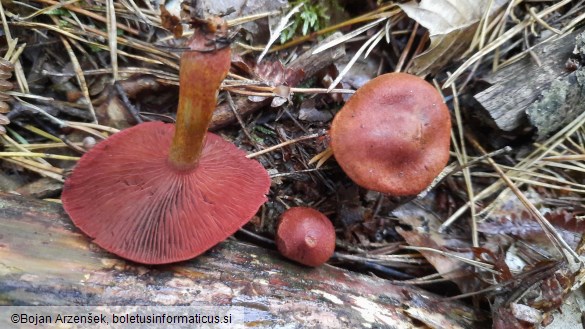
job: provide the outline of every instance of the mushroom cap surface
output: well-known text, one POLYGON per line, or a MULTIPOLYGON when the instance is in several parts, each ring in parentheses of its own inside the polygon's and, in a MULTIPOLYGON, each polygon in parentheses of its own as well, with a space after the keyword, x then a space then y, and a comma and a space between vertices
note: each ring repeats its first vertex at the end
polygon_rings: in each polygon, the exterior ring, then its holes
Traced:
POLYGON ((336 115, 331 126, 331 145, 335 158, 346 174, 356 183, 365 188, 396 196, 416 195, 426 188, 447 164, 449 158, 450 136, 451 125, 449 112, 441 96, 431 84, 416 76, 404 73, 389 73, 374 78, 359 89, 336 115))
POLYGON ((98 144, 83 156, 64 185, 62 196, 63 205, 75 225, 98 245, 110 252, 135 262, 147 264, 165 264, 190 259, 202 253, 231 235, 251 219, 265 201, 270 185, 270 177, 259 162, 245 158, 246 153, 213 133, 207 134, 199 164, 195 169, 184 171, 173 169, 168 163, 168 152, 175 129, 173 124, 151 122, 143 123, 115 134, 98 144))
POLYGON ((305 265, 315 267, 324 263, 333 255, 335 247, 335 230, 330 220, 323 214, 315 209, 304 207, 293 207, 284 212, 281 217, 276 236, 276 244, 279 251, 282 255, 290 259, 305 265))

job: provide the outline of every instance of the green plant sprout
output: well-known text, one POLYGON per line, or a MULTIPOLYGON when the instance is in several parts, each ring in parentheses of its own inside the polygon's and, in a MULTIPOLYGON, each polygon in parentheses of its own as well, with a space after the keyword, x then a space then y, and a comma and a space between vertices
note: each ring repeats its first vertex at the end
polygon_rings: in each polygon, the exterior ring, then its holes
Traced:
POLYGON ((296 15, 290 25, 281 33, 280 42, 283 43, 293 38, 296 33, 300 32, 304 35, 306 35, 310 32, 314 32, 319 30, 328 25, 330 17, 327 13, 331 1, 294 0, 289 4, 294 7, 304 2, 304 6, 301 7, 301 11, 296 15))

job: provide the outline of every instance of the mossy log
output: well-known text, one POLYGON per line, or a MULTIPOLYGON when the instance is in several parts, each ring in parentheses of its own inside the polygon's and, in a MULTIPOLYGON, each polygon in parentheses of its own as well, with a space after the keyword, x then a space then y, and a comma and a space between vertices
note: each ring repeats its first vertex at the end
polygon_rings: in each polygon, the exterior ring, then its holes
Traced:
POLYGON ((74 227, 60 205, 8 194, 0 194, 0 305, 180 305, 239 306, 249 313, 263 313, 266 320, 260 327, 280 327, 294 323, 296 328, 419 328, 423 322, 431 328, 476 328, 471 310, 455 302, 442 301, 439 297, 412 286, 393 284, 386 280, 359 274, 327 265, 312 269, 296 265, 282 258, 272 251, 233 240, 222 243, 196 259, 178 264, 162 266, 143 266, 127 262, 100 249, 74 227))

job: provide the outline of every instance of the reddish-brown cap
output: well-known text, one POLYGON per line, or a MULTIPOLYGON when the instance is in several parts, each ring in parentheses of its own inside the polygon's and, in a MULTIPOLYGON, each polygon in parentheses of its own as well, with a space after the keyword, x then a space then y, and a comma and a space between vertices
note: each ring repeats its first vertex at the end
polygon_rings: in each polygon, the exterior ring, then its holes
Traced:
POLYGON ((215 134, 208 133, 198 167, 189 171, 177 171, 168 164, 168 151, 174 132, 174 125, 157 122, 141 124, 118 133, 97 145, 82 157, 71 176, 66 180, 62 195, 64 208, 78 228, 93 239, 95 243, 107 250, 122 257, 136 262, 148 264, 159 264, 175 262, 192 258, 202 253, 231 235, 246 223, 266 200, 265 194, 269 191, 270 179, 264 168, 256 161, 247 159, 244 152, 215 134))
POLYGON ((450 142, 450 114, 441 96, 432 85, 418 77, 403 73, 389 73, 373 79, 360 88, 356 92, 334 118, 331 129, 331 145, 335 158, 346 174, 356 183, 365 188, 397 196, 415 195, 425 189, 442 170, 448 162, 450 142))
POLYGON ((335 231, 333 225, 327 217, 315 209, 303 207, 293 207, 283 213, 281 217, 276 236, 276 244, 279 251, 283 256, 308 266, 318 266, 324 263, 333 255, 335 247, 335 231))

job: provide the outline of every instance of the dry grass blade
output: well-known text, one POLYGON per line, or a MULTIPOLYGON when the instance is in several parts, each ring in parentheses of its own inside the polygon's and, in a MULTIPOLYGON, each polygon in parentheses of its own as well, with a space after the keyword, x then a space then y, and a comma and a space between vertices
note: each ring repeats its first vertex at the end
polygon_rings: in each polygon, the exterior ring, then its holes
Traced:
MULTIPOLYGON (((252 95, 273 96, 278 96, 274 91, 278 87, 262 85, 264 82, 249 80, 241 81, 243 80, 234 81, 227 80, 222 83, 221 89, 244 94, 247 92, 271 93, 269 94, 254 94, 252 95)), ((323 88, 314 88, 292 87, 287 88, 291 94, 295 93, 310 94, 317 94, 334 93, 351 94, 355 93, 356 90, 336 88, 331 90, 323 88)))
MULTIPOLYGON (((529 212, 533 216, 537 219, 543 230, 565 258, 569 264, 573 273, 577 272, 584 264, 577 254, 564 240, 550 223, 526 197, 496 163, 490 158, 486 159, 505 183, 519 199, 529 212)), ((471 139, 473 146, 478 149, 481 153, 485 154, 486 153, 482 146, 474 139, 471 139)))
MULTIPOLYGON (((121 130, 107 126, 102 125, 93 123, 79 122, 65 121, 66 125, 75 129, 79 129, 86 128, 92 129, 94 132, 99 134, 100 133, 96 131, 102 131, 107 132, 113 134, 118 132, 121 130)), ((100 138, 103 138, 103 135, 100 135, 100 138)))
POLYGON ((56 3, 54 4, 38 10, 30 15, 25 17, 22 17, 21 20, 25 21, 54 10, 67 6, 71 5, 77 2, 82 1, 80 0, 72 0, 62 3, 56 3))
MULTIPOLYGON (((117 54, 136 59, 140 61, 155 64, 163 64, 175 69, 179 67, 176 61, 179 55, 163 51, 155 47, 150 44, 140 40, 117 37, 117 43, 121 45, 129 47, 144 52, 146 56, 131 53, 117 49, 117 54), (149 55, 153 58, 145 57, 149 55)), ((107 33, 95 28, 85 25, 81 25, 66 17, 61 18, 73 25, 78 25, 83 31, 84 29, 84 35, 98 39, 109 37, 107 33)), ((109 46, 104 45, 92 42, 81 38, 75 37, 74 39, 84 42, 98 48, 105 50, 109 50, 109 46)), ((64 28, 55 28, 55 31, 68 36, 76 31, 64 28)))
MULTIPOLYGON (((23 149, 30 151, 37 150, 45 150, 59 148, 64 148, 68 147, 68 145, 62 142, 56 142, 54 143, 43 143, 19 144, 22 148, 23 149)), ((14 151, 18 149, 13 145, 7 145, 6 148, 7 151, 14 151)), ((84 143, 73 143, 74 145, 79 146, 81 147, 84 143)))
POLYGON ((282 148, 282 147, 297 143, 298 142, 302 141, 316 138, 320 136, 319 134, 313 134, 305 136, 304 136, 294 139, 286 141, 270 147, 264 149, 260 151, 249 154, 245 157, 249 158, 253 158, 266 153, 282 148))
POLYGON ((27 27, 33 29, 45 29, 53 31, 63 35, 63 36, 83 42, 89 45, 94 46, 100 48, 104 46, 101 44, 87 40, 71 32, 53 25, 43 23, 31 22, 13 22, 12 25, 17 26, 23 27, 27 27))
POLYGON ((302 6, 304 6, 303 1, 288 12, 280 21, 276 28, 272 32, 269 40, 264 49, 257 59, 257 63, 260 63, 263 58, 267 53, 270 48, 279 37, 283 30, 287 27, 292 16, 299 11, 302 6))
POLYGON ((386 36, 388 32, 386 28, 384 28, 381 33, 377 36, 366 51, 364 55, 364 58, 367 58, 369 55, 374 49, 382 39, 386 39, 384 37, 386 36))
POLYGON ((455 254, 436 249, 427 247, 409 246, 402 246, 401 249, 420 251, 424 251, 431 252, 439 254, 443 256, 449 257, 478 268, 482 270, 488 271, 495 274, 500 274, 498 271, 493 269, 494 267, 493 265, 471 259, 455 254))
POLYGON ((408 70, 411 73, 421 76, 429 74, 435 75, 449 63, 460 58, 469 49, 469 45, 473 43, 481 45, 489 26, 490 19, 509 0, 423 0, 421 1, 410 1, 399 4, 400 8, 412 19, 428 30, 430 42, 426 50, 414 56, 408 70))
MULTIPOLYGON (((533 22, 534 18, 529 17, 519 23, 504 33, 499 37, 485 46, 484 48, 477 52, 468 59, 447 79, 443 85, 443 88, 449 87, 463 73, 477 61, 483 58, 484 56, 493 51, 508 41, 514 36, 523 32, 525 28, 533 22)), ((545 9, 536 15, 537 17, 541 18, 571 3, 571 0, 563 0, 545 9)))
POLYGON ((106 3, 107 28, 108 36, 108 43, 110 54, 110 64, 112 68, 113 80, 114 83, 119 79, 118 72, 117 38, 116 31, 116 13, 113 0, 107 0, 106 3))
POLYGON ((559 35, 563 33, 563 32, 557 29, 552 27, 539 16, 537 14, 534 7, 530 7, 528 11, 532 18, 541 25, 552 32, 559 35))
POLYGON ((308 165, 310 165, 316 162, 316 168, 320 168, 327 160, 333 156, 333 149, 330 147, 326 147, 328 148, 314 156, 309 160, 308 165))
POLYGON ((545 161, 552 161, 556 162, 573 161, 585 161, 585 154, 577 154, 575 155, 566 155, 552 156, 546 157, 541 160, 545 161))
MULTIPOLYGON (((585 123, 585 113, 582 114, 558 132, 552 136, 541 145, 537 145, 537 148, 530 154, 522 159, 515 166, 514 170, 506 172, 506 176, 514 181, 526 176, 527 172, 534 171, 546 164, 550 166, 553 162, 541 161, 546 157, 555 153, 558 148, 575 134, 580 131, 585 123)), ((475 201, 483 200, 497 193, 502 193, 497 198, 501 198, 506 197, 505 191, 501 192, 506 185, 503 180, 500 179, 484 189, 475 195, 475 201)), ((472 203, 468 202, 457 210, 447 219, 443 225, 453 222, 467 211, 472 203)), ((478 215, 489 212, 492 207, 489 206, 478 215)), ((517 185, 519 187, 524 184, 521 183, 517 185)))
POLYGON ((46 112, 46 111, 39 107, 35 105, 29 103, 17 97, 15 97, 19 102, 22 106, 30 109, 42 115, 59 126, 61 127, 65 127, 66 125, 64 121, 46 112))
MULTIPOLYGON (((147 24, 151 25, 155 25, 153 21, 143 13, 141 9, 137 6, 134 0, 124 0, 120 2, 126 7, 128 12, 134 13, 139 16, 142 21, 147 24)), ((160 21, 156 23, 160 25, 160 21)), ((113 0, 112 1, 112 9, 113 7, 113 0)))
POLYGON ((58 138, 44 131, 43 130, 31 125, 25 125, 22 127, 42 137, 55 142, 61 142, 61 139, 58 138))
POLYGON ((347 41, 367 31, 373 27, 388 19, 386 18, 381 18, 365 25, 346 34, 329 42, 325 43, 318 47, 313 51, 313 54, 317 54, 347 41))
POLYGON ((242 131, 249 141, 254 143, 254 145, 257 149, 261 149, 250 134, 243 121, 239 113, 236 105, 229 91, 225 93, 229 106, 241 127, 242 131))
POLYGON ((59 155, 46 153, 30 152, 0 152, 0 158, 13 157, 13 158, 18 157, 22 157, 29 158, 27 157, 38 158, 43 158, 63 160, 73 161, 77 161, 81 158, 79 157, 69 156, 63 155, 59 155))
MULTIPOLYGON (((13 146, 18 150, 22 152, 30 152, 30 151, 23 147, 19 143, 15 141, 7 135, 1 135, 4 140, 8 145, 12 145, 13 146)), ((45 160, 41 158, 35 159, 37 161, 41 164, 46 166, 51 167, 51 165, 45 160)))
POLYGON ((336 254, 337 257, 352 261, 367 262, 371 262, 377 264, 388 266, 398 266, 406 264, 419 265, 427 264, 426 259, 420 254, 416 253, 410 254, 388 255, 358 255, 346 254, 338 252, 336 254))
POLYGON ((369 46, 378 42, 382 39, 383 34, 385 30, 381 28, 377 33, 372 36, 358 49, 354 55, 332 83, 328 89, 328 92, 331 92, 340 82, 359 58, 369 46))
POLYGON ((563 28, 563 33, 565 33, 569 31, 579 24, 585 21, 585 13, 583 13, 577 17, 568 24, 563 28))
MULTIPOLYGON (((470 204, 473 205, 475 201, 473 186, 471 179, 471 174, 468 166, 464 166, 468 163, 467 149, 465 143, 465 132, 460 110, 457 89, 453 83, 452 87, 455 117, 457 126, 458 135, 458 140, 455 139, 456 134, 451 134, 453 145, 455 149, 458 162, 460 166, 464 167, 462 171, 470 204)), ((479 240, 477 226, 477 215, 475 207, 471 205, 471 223, 472 243, 473 247, 479 247, 479 240)))
POLYGON ((280 11, 272 11, 270 12, 265 12, 246 16, 242 17, 235 18, 227 21, 228 26, 232 27, 254 21, 260 19, 273 16, 280 14, 280 11))
POLYGON ((282 173, 270 174, 271 179, 272 178, 283 177, 292 176, 305 173, 316 172, 324 170, 326 170, 329 168, 316 168, 312 169, 298 170, 297 171, 282 173))
POLYGON ((404 64, 407 57, 410 52, 412 46, 419 26, 419 22, 416 22, 413 28, 410 36, 405 47, 402 52, 398 61, 396 65, 395 72, 401 72, 404 64))
POLYGON ((2 160, 11 163, 41 175, 47 177, 54 179, 60 182, 64 182, 63 170, 61 169, 48 166, 36 162, 21 158, 6 158, 2 160))
MULTIPOLYGON (((154 76, 159 79, 163 80, 168 84, 174 84, 178 85, 178 76, 175 74, 161 70, 151 69, 152 68, 130 67, 119 67, 118 73, 122 79, 138 74, 148 74, 154 76)), ((113 70, 110 68, 102 68, 100 69, 91 69, 82 71, 84 76, 92 76, 97 75, 112 74, 113 70)), ((74 73, 68 72, 58 72, 45 70, 41 70, 41 74, 57 77, 69 77, 74 76, 74 73)), ((54 99, 35 95, 31 95, 17 94, 12 92, 9 94, 13 94, 17 96, 28 97, 34 97, 38 99, 51 100, 54 99)))
POLYGON ((96 115, 91 99, 86 81, 82 71, 81 66, 68 40, 64 37, 60 37, 62 42, 64 45, 70 57, 76 76, 79 86, 87 102, 93 122, 97 124, 97 119, 96 115))
MULTIPOLYGON (((417 195, 416 199, 420 200, 427 196, 430 191, 439 184, 446 178, 453 174, 466 168, 481 162, 485 160, 486 158, 491 157, 499 156, 503 154, 510 153, 512 150, 512 148, 508 146, 503 148, 489 153, 472 159, 468 161, 462 165, 455 163, 448 165, 433 181, 426 189, 417 195)), ((446 221, 440 228, 439 232, 441 232, 448 227, 451 223, 450 221, 446 221)))
MULTIPOLYGON (((104 17, 92 12, 79 7, 74 5, 63 5, 63 7, 76 13, 81 14, 101 22, 107 24, 107 19, 104 17)), ((116 26, 117 28, 125 31, 136 36, 140 36, 140 31, 129 27, 123 24, 118 23, 116 26)), ((58 5, 61 3, 51 0, 33 0, 33 1, 46 4, 53 5, 58 5)))
MULTIPOLYGON (((441 274, 437 273, 433 273, 435 274, 432 274, 416 278, 417 279, 407 280, 395 281, 393 282, 399 284, 418 285, 424 285, 436 283, 447 282, 451 281, 450 279, 446 278, 444 278, 441 274)), ((445 272, 447 276, 454 272, 445 272)))

